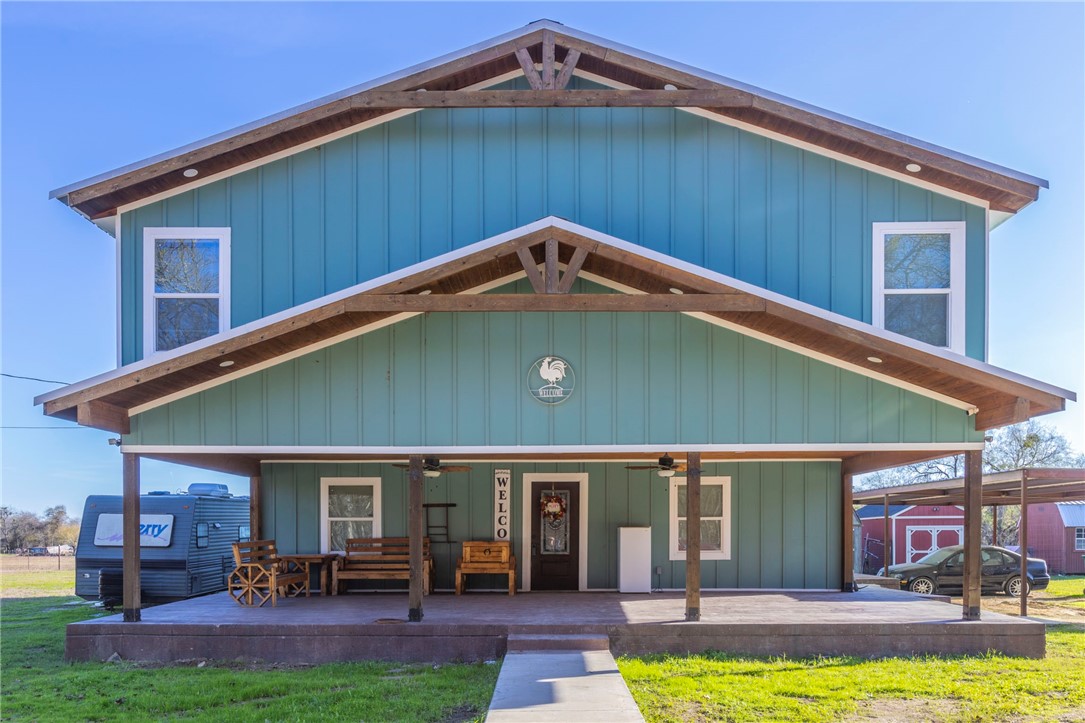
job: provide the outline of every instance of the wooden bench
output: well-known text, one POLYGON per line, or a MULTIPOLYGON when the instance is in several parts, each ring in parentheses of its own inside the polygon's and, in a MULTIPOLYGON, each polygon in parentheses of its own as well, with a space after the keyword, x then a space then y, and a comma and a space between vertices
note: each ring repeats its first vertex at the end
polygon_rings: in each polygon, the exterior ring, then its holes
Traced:
POLYGON ((262 606, 270 599, 274 608, 278 597, 298 597, 303 591, 306 597, 310 597, 310 582, 308 573, 279 558, 274 539, 233 543, 235 568, 228 577, 228 588, 230 596, 241 605, 262 606))
MULTIPOLYGON (((335 562, 332 573, 332 594, 337 596, 347 580, 410 580, 410 568, 409 539, 405 537, 399 538, 352 538, 347 540, 345 554, 335 562)), ((423 538, 423 593, 428 595, 432 589, 433 562, 430 551, 430 538, 423 538)))
POLYGON ((511 544, 506 541, 499 542, 479 541, 464 541, 463 546, 463 555, 457 562, 455 574, 455 589, 456 595, 462 594, 464 586, 464 576, 468 574, 501 574, 508 576, 508 595, 514 595, 516 590, 516 558, 511 553, 511 544))

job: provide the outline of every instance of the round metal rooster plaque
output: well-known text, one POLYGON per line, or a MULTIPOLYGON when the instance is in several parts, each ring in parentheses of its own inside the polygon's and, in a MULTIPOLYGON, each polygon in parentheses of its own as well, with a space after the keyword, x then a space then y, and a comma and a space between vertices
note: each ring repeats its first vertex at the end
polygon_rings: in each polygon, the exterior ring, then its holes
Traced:
POLYGON ((575 375, 572 367, 566 360, 552 355, 541 358, 533 364, 528 373, 527 385, 530 393, 537 400, 542 403, 551 405, 563 402, 570 396, 575 386, 575 375))

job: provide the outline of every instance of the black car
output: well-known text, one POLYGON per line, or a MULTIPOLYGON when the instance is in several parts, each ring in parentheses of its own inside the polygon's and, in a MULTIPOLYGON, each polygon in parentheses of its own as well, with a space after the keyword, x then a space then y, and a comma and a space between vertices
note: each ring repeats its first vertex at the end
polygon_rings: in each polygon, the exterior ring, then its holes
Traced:
MULTIPOLYGON (((901 580, 901 586, 910 591, 923 594, 942 593, 960 593, 963 588, 963 546, 959 545, 939 549, 912 563, 892 565, 882 574, 901 580)), ((982 570, 981 577, 981 593, 1003 592, 1014 597, 1021 595, 1020 558, 1018 554, 1000 547, 982 546, 981 551, 982 570)), ((1046 562, 1040 559, 1027 558, 1027 591, 1047 588, 1050 579, 1046 562)))

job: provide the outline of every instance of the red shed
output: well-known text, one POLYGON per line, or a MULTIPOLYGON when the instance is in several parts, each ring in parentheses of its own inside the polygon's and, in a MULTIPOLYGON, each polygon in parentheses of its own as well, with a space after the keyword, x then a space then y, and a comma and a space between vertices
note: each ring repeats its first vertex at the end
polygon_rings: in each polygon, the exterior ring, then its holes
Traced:
MULTIPOLYGON (((964 544, 964 513, 961 507, 954 505, 889 505, 891 545, 893 552, 893 564, 913 562, 938 549, 951 545, 964 544)), ((874 573, 884 565, 884 506, 875 504, 861 506, 857 511, 862 523, 863 572, 874 573)))
POLYGON ((1055 574, 1085 574, 1085 501, 1066 502, 1031 504, 1029 510, 1028 546, 1031 555, 1047 560, 1049 571, 1055 574))

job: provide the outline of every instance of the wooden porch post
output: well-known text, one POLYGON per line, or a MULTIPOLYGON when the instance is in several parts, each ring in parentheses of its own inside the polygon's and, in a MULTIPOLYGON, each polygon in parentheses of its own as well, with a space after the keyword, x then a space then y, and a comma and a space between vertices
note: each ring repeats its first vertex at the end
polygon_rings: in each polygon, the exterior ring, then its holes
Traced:
POLYGON ((687 458, 687 476, 686 480, 687 498, 686 520, 687 524, 686 545, 686 621, 693 622, 700 620, 701 537, 700 533, 701 523, 701 460, 700 453, 688 453, 687 458))
POLYGON ((260 508, 261 476, 252 476, 249 478, 250 516, 250 540, 262 540, 261 529, 260 508))
POLYGON ((123 584, 122 599, 123 621, 128 622, 139 622, 141 618, 140 577, 140 459, 138 454, 124 453, 122 465, 123 492, 122 543, 122 564, 123 584))
POLYGON ((980 609, 981 537, 982 492, 982 452, 978 450, 965 451, 964 515, 965 519, 963 604, 963 620, 979 620, 981 616, 980 609))
POLYGON ((888 567, 893 564, 891 552, 890 533, 889 498, 888 494, 884 495, 883 510, 883 571, 888 577, 888 567))
POLYGON ((992 546, 999 546, 998 512, 999 506, 994 504, 992 507, 992 546))
POLYGON ((1026 617, 1028 609, 1028 588, 1027 565, 1028 549, 1027 545, 1028 525, 1028 470, 1022 470, 1021 489, 1021 499, 1019 535, 1020 571, 1021 582, 1020 607, 1020 617, 1026 617))
POLYGON ((842 478, 842 502, 843 506, 842 533, 842 554, 843 560, 841 589, 845 592, 856 592, 857 588, 854 576, 854 534, 853 525, 854 517, 853 494, 852 488, 853 478, 852 474, 843 473, 842 478))
POLYGON ((423 617, 423 494, 423 458, 419 455, 411 455, 409 459, 408 524, 409 550, 409 600, 408 621, 419 622, 423 617))

